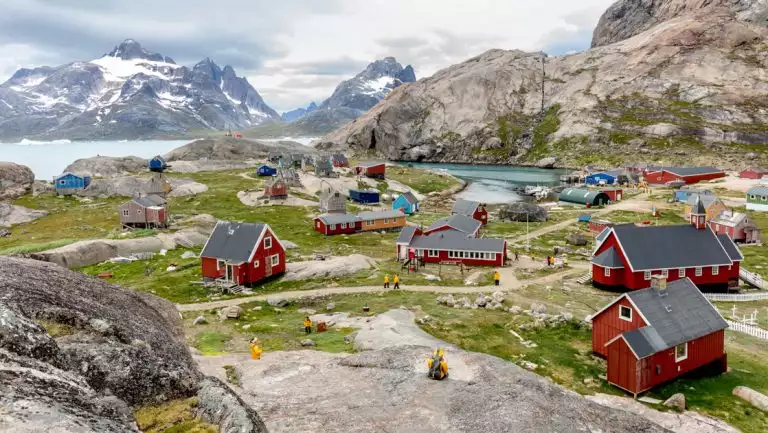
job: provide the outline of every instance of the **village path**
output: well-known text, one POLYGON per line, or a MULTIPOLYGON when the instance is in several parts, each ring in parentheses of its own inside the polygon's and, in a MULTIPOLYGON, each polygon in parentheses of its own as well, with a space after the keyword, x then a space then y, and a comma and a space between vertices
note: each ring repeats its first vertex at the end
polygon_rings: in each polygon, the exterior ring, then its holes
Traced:
MULTIPOLYGON (((486 293, 496 291, 510 291, 534 284, 547 284, 556 282, 566 277, 582 273, 586 271, 589 265, 585 263, 577 263, 562 272, 551 274, 543 277, 520 281, 513 275, 506 272, 509 268, 502 268, 501 286, 458 286, 454 287, 436 286, 411 286, 404 284, 400 290, 410 292, 428 292, 454 294, 486 293)), ((385 291, 381 286, 358 286, 354 287, 334 287, 306 290, 280 292, 236 298, 226 300, 189 304, 176 304, 178 311, 182 312, 199 311, 213 309, 217 309, 244 304, 249 302, 264 301, 271 297, 278 297, 288 300, 292 300, 329 295, 337 295, 361 293, 372 293, 385 291)))

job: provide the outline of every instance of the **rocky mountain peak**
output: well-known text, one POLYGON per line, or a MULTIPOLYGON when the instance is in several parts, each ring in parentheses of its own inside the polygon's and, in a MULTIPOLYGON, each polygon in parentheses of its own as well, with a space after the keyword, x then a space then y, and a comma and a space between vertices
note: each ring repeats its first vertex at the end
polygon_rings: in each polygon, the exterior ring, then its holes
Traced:
POLYGON ((175 62, 169 57, 147 50, 141 46, 139 42, 132 39, 126 39, 112 50, 107 56, 112 57, 119 58, 123 60, 129 60, 140 59, 175 64, 175 62))

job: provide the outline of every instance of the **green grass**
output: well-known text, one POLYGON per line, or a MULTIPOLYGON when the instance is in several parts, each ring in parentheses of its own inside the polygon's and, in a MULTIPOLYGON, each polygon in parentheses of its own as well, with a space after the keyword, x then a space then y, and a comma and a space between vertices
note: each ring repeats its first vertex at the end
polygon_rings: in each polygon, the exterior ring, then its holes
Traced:
POLYGON ((217 433, 218 429, 216 426, 206 423, 197 418, 195 412, 199 402, 197 398, 189 398, 191 399, 176 400, 158 405, 150 405, 139 408, 135 413, 136 421, 139 428, 142 432, 149 433, 217 433))
POLYGON ((70 325, 45 320, 41 320, 37 322, 45 328, 48 334, 49 335, 54 338, 72 335, 76 333, 76 328, 70 325))
POLYGON ((226 343, 231 339, 228 335, 218 332, 204 332, 197 335, 195 346, 203 355, 219 355, 225 353, 226 343))
POLYGON ((454 177, 447 175, 439 174, 432 171, 410 167, 397 166, 397 167, 387 167, 387 177, 403 184, 423 194, 427 194, 433 192, 441 192, 455 186, 459 183, 454 177))

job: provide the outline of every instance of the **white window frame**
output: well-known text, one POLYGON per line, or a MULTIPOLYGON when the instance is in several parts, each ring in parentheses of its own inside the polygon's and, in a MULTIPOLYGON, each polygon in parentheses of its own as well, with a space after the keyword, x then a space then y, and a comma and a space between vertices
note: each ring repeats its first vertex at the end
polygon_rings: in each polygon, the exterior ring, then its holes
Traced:
POLYGON ((712 266, 711 269, 712 275, 715 276, 719 275, 719 266, 712 266))
POLYGON ((668 270, 664 269, 666 270, 662 270, 662 274, 661 274, 664 279, 668 278, 668 270))
POLYGON ((332 224, 328 226, 329 230, 335 230, 336 228, 336 224, 332 224))
POLYGON ((428 250, 428 257, 439 257, 439 251, 437 250, 428 250))
POLYGON ((66 181, 64 180, 60 180, 59 183, 61 185, 65 185, 66 183, 66 181))
POLYGON ((347 224, 345 223, 340 223, 340 229, 345 229, 347 228, 347 224))
POLYGON ((623 305, 619 305, 619 317, 620 319, 625 321, 632 322, 633 318, 633 312, 632 308, 623 305), (628 317, 624 316, 622 313, 626 311, 627 311, 629 312, 628 317))
POLYGON ((388 224, 390 223, 390 219, 388 218, 384 218, 384 224, 388 224))
POLYGON ((609 268, 604 268, 604 276, 606 277, 610 277, 611 275, 611 269, 609 268))
POLYGON ((226 267, 226 261, 224 260, 217 260, 217 270, 219 270, 226 267))
POLYGON ((675 349, 675 362, 678 363, 683 361, 687 359, 688 357, 688 342, 675 346, 674 351, 675 349), (685 348, 684 349, 684 354, 680 357, 678 353, 678 348, 680 348, 681 347, 685 348))
POLYGON ((319 221, 316 222, 316 227, 319 228, 320 228, 321 224, 321 222, 319 221))
POLYGON ((270 262, 271 266, 276 266, 280 264, 280 256, 277 254, 270 256, 270 262))
POLYGON ((372 220, 366 220, 366 224, 367 226, 371 226, 375 225, 375 222, 372 220))
POLYGON ((266 249, 270 249, 272 246, 272 237, 265 237, 263 243, 264 241, 264 248, 266 249))
POLYGON ((695 270, 695 276, 699 277, 703 275, 703 268, 699 267, 696 267, 695 270))
POLYGON ((644 271, 644 279, 647 281, 651 280, 652 272, 650 271, 644 271))
POLYGON ((685 268, 682 268, 678 269, 678 277, 681 278, 685 278, 686 276, 686 270, 685 268))
POLYGON ((256 270, 257 267, 258 269, 260 265, 260 261, 259 260, 255 260, 253 264, 253 266, 256 270))

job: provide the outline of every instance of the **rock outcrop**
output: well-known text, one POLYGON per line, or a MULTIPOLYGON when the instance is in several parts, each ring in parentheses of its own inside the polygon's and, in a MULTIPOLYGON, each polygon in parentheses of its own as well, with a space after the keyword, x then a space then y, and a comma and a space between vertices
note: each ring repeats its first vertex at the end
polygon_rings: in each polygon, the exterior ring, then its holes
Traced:
MULTIPOLYGON (((762 126, 768 122, 768 82, 763 74, 768 63, 764 48, 768 42, 768 28, 742 20, 727 9, 715 8, 681 15, 623 41, 563 57, 544 57, 541 53, 492 50, 414 83, 401 86, 366 114, 325 137, 317 146, 320 150, 347 149, 360 154, 374 151, 388 159, 411 161, 534 164, 544 157, 557 156, 556 166, 610 165, 620 160, 657 160, 672 164, 712 163, 726 166, 744 166, 746 150, 729 143, 753 144, 768 143, 768 131, 762 126), (547 76, 542 78, 542 59, 547 76), (656 129, 659 124, 675 126, 656 129), (670 148, 683 152, 678 156, 670 148)), ((767 158, 766 152, 759 152, 761 162, 767 158)))
POLYGON ((0 162, 0 200, 6 200, 18 198, 26 193, 31 191, 35 179, 32 171, 28 167, 13 163, 7 162, 0 162))
POLYGON ((327 279, 340 277, 353 274, 357 272, 370 269, 375 266, 376 261, 370 257, 359 254, 355 254, 348 256, 334 257, 319 261, 290 262, 287 265, 286 273, 282 281, 304 280, 320 278, 327 279))
POLYGON ((519 202, 514 202, 504 206, 500 211, 499 209, 499 219, 520 222, 543 222, 547 221, 549 217, 547 209, 544 208, 533 203, 519 202))
POLYGON ((248 160, 264 159, 270 152, 293 153, 315 153, 314 149, 292 141, 264 142, 245 139, 225 138, 215 138, 213 139, 199 139, 171 151, 164 156, 168 162, 179 161, 197 161, 201 160, 220 161, 235 161, 242 162, 248 160))
POLYGON ((148 160, 134 156, 120 157, 97 156, 95 157, 78 159, 64 169, 63 172, 69 172, 96 177, 110 177, 147 171, 148 160))
POLYGON ((0 202, 0 227, 9 227, 16 224, 21 224, 33 221, 49 214, 47 211, 30 209, 20 206, 0 202))
MULTIPOLYGON (((150 189, 151 179, 134 176, 116 176, 112 177, 93 179, 90 185, 85 189, 77 192, 78 196, 89 197, 132 197, 139 193, 146 194, 150 189)), ((175 197, 179 197, 199 194, 208 190, 207 186, 186 178, 168 178, 172 189, 168 196, 175 197)))

